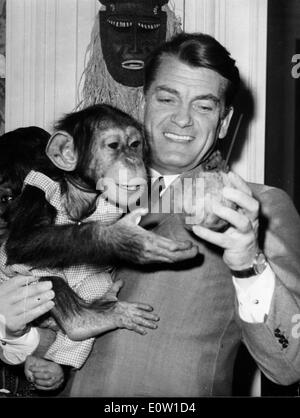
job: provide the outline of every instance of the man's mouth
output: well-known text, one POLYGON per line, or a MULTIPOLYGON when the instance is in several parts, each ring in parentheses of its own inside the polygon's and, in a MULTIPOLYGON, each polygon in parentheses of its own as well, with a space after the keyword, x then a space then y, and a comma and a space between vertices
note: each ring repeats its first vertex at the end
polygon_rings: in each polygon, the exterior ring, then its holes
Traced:
POLYGON ((164 132, 164 135, 166 138, 176 142, 189 142, 194 140, 195 138, 194 136, 188 135, 181 135, 170 132, 164 132))

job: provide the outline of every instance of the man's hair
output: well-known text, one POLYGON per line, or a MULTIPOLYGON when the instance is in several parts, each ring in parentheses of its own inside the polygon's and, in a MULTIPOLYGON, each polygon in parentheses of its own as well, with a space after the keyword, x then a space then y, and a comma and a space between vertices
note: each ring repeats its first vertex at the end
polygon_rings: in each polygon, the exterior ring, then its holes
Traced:
POLYGON ((231 57, 229 52, 214 38, 206 34, 198 33, 186 33, 182 32, 160 46, 148 57, 145 68, 145 73, 144 93, 146 93, 155 79, 158 70, 162 60, 166 56, 172 56, 178 59, 182 62, 193 67, 201 67, 214 70, 228 80, 228 85, 225 94, 225 105, 228 106, 232 103, 234 97, 239 88, 240 80, 239 71, 235 64, 235 60, 231 57))

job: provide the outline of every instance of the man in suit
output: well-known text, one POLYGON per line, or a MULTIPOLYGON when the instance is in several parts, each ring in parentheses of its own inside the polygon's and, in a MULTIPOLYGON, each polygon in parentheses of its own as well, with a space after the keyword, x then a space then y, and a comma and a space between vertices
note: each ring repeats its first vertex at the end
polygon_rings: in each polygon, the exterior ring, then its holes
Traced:
MULTIPOLYGON (((229 208, 219 203, 213 207, 214 213, 230 225, 225 231, 214 231, 200 225, 193 227, 193 234, 185 228, 183 218, 176 214, 164 216, 153 231, 166 237, 177 240, 192 240, 199 249, 199 256, 184 262, 165 266, 131 267, 120 269, 116 276, 125 282, 119 298, 127 300, 142 300, 153 305, 161 318, 158 330, 143 336, 118 330, 99 337, 87 362, 75 375, 69 396, 206 396, 230 395, 234 362, 239 345, 243 341, 261 369, 272 380, 285 386, 300 379, 300 349, 298 335, 295 328, 300 306, 300 220, 295 208, 285 193, 277 189, 257 184, 248 184, 235 174, 229 173, 231 187, 224 187, 223 196, 235 204, 237 208, 229 208)), ((208 35, 183 33, 166 43, 151 55, 145 70, 145 125, 150 153, 150 169, 153 179, 163 176, 166 190, 178 176, 187 177, 201 166, 211 153, 218 139, 225 137, 233 112, 232 102, 239 85, 239 73, 234 61, 224 47, 208 35)))

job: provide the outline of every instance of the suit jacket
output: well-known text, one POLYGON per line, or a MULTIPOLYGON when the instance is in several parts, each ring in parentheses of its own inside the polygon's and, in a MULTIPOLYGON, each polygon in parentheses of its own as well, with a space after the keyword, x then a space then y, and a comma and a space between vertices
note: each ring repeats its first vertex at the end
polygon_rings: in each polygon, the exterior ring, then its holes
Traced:
POLYGON ((161 317, 158 330, 150 330, 145 337, 123 329, 107 333, 97 338, 92 353, 83 368, 76 373, 71 390, 71 396, 154 397, 159 396, 172 397, 215 396, 231 394, 233 365, 239 345, 243 340, 259 366, 269 378, 280 384, 289 384, 300 379, 300 351, 297 324, 300 320, 300 221, 297 212, 288 196, 281 190, 257 184, 250 184, 253 194, 261 203, 260 239, 261 245, 276 275, 276 285, 269 314, 264 323, 252 324, 242 321, 238 316, 236 298, 230 271, 223 261, 221 249, 198 239, 184 227, 182 219, 178 214, 171 214, 162 218, 154 230, 163 236, 180 240, 192 240, 199 245, 200 255, 194 259, 168 266, 128 267, 118 271, 117 278, 126 282, 119 295, 120 300, 139 301, 151 304, 161 317))

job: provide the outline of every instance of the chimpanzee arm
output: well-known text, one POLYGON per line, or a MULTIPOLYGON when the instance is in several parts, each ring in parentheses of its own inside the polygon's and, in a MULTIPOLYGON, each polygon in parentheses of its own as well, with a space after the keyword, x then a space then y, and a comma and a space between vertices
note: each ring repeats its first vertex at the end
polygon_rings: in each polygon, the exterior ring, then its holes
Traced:
POLYGON ((12 210, 10 224, 10 232, 6 247, 7 255, 9 264, 19 263, 30 264, 38 268, 59 268, 88 263, 98 265, 115 264, 120 260, 143 264, 161 262, 174 262, 193 257, 197 254, 197 249, 189 242, 175 242, 145 230, 129 221, 131 213, 115 223, 107 226, 100 222, 64 225, 54 225, 56 211, 46 200, 43 191, 31 186, 27 186, 16 205, 12 210))
POLYGON ((147 333, 146 329, 156 329, 159 318, 156 314, 152 312, 153 308, 149 304, 122 302, 118 301, 117 295, 123 284, 122 281, 115 282, 109 291, 103 297, 90 302, 85 301, 71 289, 67 283, 61 278, 53 276, 48 276, 39 279, 43 281, 51 280, 55 294, 55 305, 51 311, 52 315, 61 329, 65 332, 70 339, 75 341, 79 341, 96 336, 110 330, 121 328, 127 328, 143 335, 147 333))

